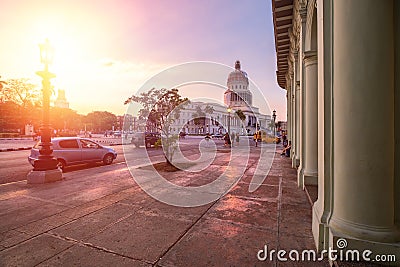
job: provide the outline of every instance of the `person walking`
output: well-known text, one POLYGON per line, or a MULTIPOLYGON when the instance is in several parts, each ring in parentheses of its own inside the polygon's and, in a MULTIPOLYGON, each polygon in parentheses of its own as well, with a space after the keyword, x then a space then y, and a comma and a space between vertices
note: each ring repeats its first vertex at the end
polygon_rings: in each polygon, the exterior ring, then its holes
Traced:
POLYGON ((209 133, 207 133, 205 137, 206 143, 206 147, 209 147, 209 144, 211 137, 209 133))
POLYGON ((225 146, 230 147, 231 147, 231 140, 229 134, 230 133, 226 133, 224 136, 225 144, 225 146))

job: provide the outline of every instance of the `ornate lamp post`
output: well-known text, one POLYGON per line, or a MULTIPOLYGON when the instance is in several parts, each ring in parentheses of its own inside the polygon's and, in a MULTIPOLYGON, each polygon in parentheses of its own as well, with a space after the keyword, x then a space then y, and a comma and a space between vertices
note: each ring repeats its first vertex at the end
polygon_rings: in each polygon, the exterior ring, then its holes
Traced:
POLYGON ((227 108, 228 114, 228 133, 230 137, 230 127, 231 113, 232 110, 231 107, 229 107, 227 108))
POLYGON ((34 167, 27 177, 27 181, 29 184, 34 183, 44 183, 62 180, 62 173, 58 166, 58 161, 53 157, 52 152, 51 134, 52 130, 49 123, 50 113, 49 115, 51 88, 50 79, 55 77, 55 74, 49 72, 48 68, 53 59, 54 51, 47 38, 44 44, 39 45, 40 49, 41 63, 44 63, 44 70, 35 73, 42 78, 43 92, 43 112, 42 125, 40 129, 41 136, 41 140, 39 152, 40 154, 38 158, 34 163, 34 167))
POLYGON ((273 131, 274 129, 274 138, 275 140, 276 132, 275 130, 276 126, 275 122, 276 120, 276 110, 273 110, 273 115, 272 116, 274 124, 272 125, 274 125, 273 129, 274 127, 273 131))

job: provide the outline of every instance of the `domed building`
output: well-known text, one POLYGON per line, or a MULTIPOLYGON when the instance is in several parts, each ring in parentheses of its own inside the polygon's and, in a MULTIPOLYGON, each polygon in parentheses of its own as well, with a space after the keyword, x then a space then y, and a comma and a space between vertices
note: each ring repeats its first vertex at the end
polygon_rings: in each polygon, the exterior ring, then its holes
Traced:
POLYGON ((228 77, 227 84, 227 90, 224 94, 224 102, 227 106, 232 108, 237 107, 243 107, 248 105, 251 106, 252 104, 252 95, 249 89, 249 83, 247 73, 241 70, 241 66, 240 61, 235 61, 235 70, 230 73, 228 77))
POLYGON ((189 134, 203 134, 207 133, 214 134, 218 133, 223 134, 227 132, 229 127, 231 133, 246 135, 251 135, 260 129, 269 131, 268 126, 271 120, 271 116, 259 113, 259 108, 252 105, 252 94, 249 88, 249 80, 246 72, 241 69, 241 64, 238 59, 235 63, 235 70, 228 74, 227 87, 223 97, 224 105, 215 103, 196 102, 192 102, 181 111, 181 116, 172 126, 172 132, 176 133, 185 132, 189 134), (204 118, 200 120, 193 119, 201 110, 205 110, 206 106, 212 107, 213 111, 211 114, 206 114, 204 118), (240 110, 246 116, 242 122, 235 113, 240 110))

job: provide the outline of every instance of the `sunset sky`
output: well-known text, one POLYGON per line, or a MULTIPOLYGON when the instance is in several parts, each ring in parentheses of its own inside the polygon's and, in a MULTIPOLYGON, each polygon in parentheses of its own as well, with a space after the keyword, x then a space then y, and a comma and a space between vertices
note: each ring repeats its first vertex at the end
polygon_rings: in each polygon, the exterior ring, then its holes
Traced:
MULTIPOLYGON (((243 69, 260 89, 270 104, 271 109, 277 109, 278 120, 286 120, 285 91, 278 87, 275 76, 276 66, 271 4, 268 0, 239 1, 233 0, 214 0, 196 1, 174 0, 163 1, 159 0, 84 0, 80 1, 66 0, 31 1, 9 0, 2 0, 0 4, 0 32, 1 36, 0 67, 0 75, 5 79, 26 77, 39 84, 39 78, 34 73, 41 68, 38 44, 48 37, 55 48, 55 58, 50 70, 58 76, 52 82, 56 89, 64 89, 71 108, 83 114, 96 110, 107 110, 119 115, 125 113, 127 106, 122 105, 125 100, 134 93, 152 76, 169 67, 191 61, 210 61, 234 67, 235 60, 240 60, 243 69)), ((199 91, 193 86, 184 92, 186 97, 199 97, 199 91)))

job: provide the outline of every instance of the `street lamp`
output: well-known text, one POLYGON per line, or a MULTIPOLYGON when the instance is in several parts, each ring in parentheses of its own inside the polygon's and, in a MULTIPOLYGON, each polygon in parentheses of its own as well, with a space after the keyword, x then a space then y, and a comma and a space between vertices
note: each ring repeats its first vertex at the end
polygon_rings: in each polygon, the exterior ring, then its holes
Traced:
POLYGON ((52 130, 50 126, 50 113, 49 115, 51 88, 50 79, 54 78, 56 74, 50 73, 48 69, 53 60, 54 50, 47 38, 44 43, 39 45, 40 49, 41 63, 44 63, 44 70, 35 73, 42 78, 43 94, 43 103, 42 124, 40 128, 41 141, 39 145, 39 155, 38 159, 34 161, 34 167, 27 177, 27 183, 31 184, 36 183, 44 183, 62 180, 62 173, 58 166, 58 160, 53 157, 52 152, 51 134, 52 130))
POLYGON ((272 114, 274 125, 273 123, 274 128, 273 126, 274 130, 273 128, 274 132, 274 140, 276 135, 275 128, 277 127, 275 126, 276 116, 276 110, 273 110, 273 116, 272 114))
POLYGON ((231 117, 230 114, 231 116, 231 111, 232 111, 231 107, 229 107, 227 108, 228 114, 228 133, 230 137, 230 121, 231 117))

